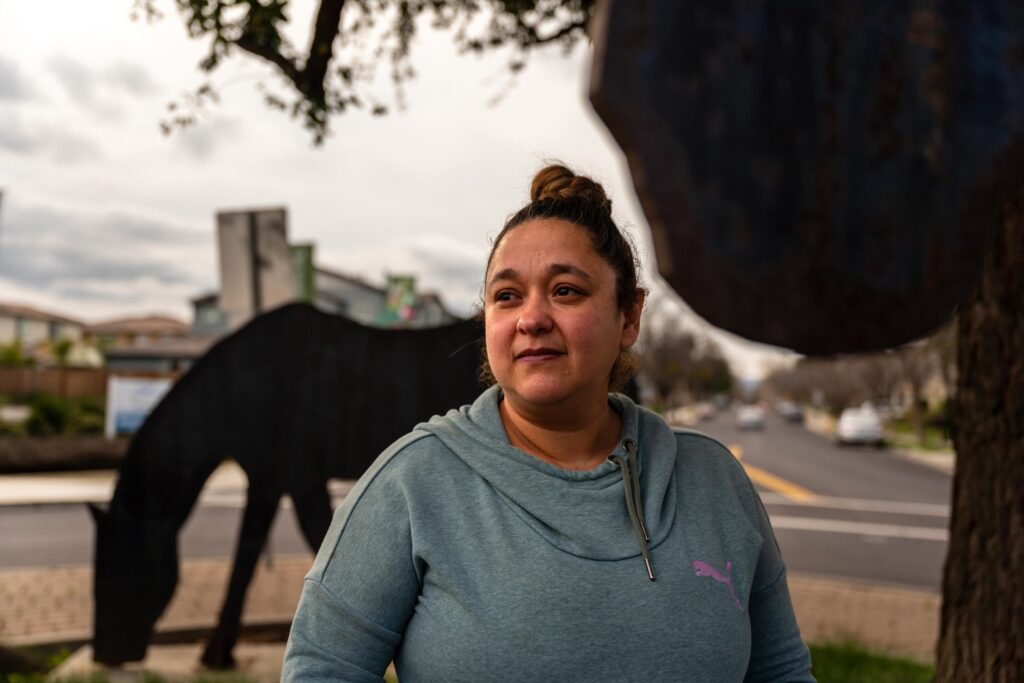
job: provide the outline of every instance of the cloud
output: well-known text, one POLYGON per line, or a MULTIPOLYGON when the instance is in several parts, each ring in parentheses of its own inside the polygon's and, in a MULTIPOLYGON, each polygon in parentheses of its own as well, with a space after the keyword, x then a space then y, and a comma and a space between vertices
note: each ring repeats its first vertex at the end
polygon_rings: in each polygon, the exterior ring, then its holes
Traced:
POLYGON ((35 95, 35 91, 31 84, 23 77, 17 64, 0 55, 0 100, 21 101, 33 99, 35 95))
POLYGON ((28 154, 39 148, 42 139, 27 130, 21 125, 19 120, 11 116, 5 116, 0 122, 0 148, 19 154, 28 154))
POLYGON ((146 70, 140 66, 121 61, 108 66, 100 72, 100 76, 103 81, 117 89, 121 89, 136 95, 149 95, 157 93, 159 89, 146 70))
POLYGON ((141 301, 150 309, 150 300, 175 305, 179 310, 185 306, 188 297, 209 286, 215 279, 212 234, 205 234, 160 219, 127 212, 84 213, 79 211, 13 204, 5 208, 4 231, 0 241, 0 278, 15 284, 23 291, 35 292, 40 298, 58 299, 73 305, 80 303, 103 304, 113 309, 137 310, 141 301))
POLYGON ((12 113, 0 113, 0 149, 20 155, 44 154, 55 161, 63 163, 73 163, 89 159, 94 160, 103 156, 100 148, 89 139, 61 127, 55 127, 39 121, 34 121, 30 126, 26 126, 19 117, 12 113))
POLYGON ((69 95, 74 101, 87 106, 93 106, 93 92, 95 81, 93 73, 80 63, 64 55, 57 55, 50 60, 48 66, 61 83, 69 95))
POLYGON ((57 78, 73 102, 105 118, 119 120, 123 117, 124 109, 120 104, 125 94, 140 97, 150 96, 160 91, 155 82, 143 67, 122 61, 115 62, 105 67, 93 69, 65 55, 56 55, 49 60, 48 65, 50 70, 57 78))
POLYGON ((199 124, 174 133, 178 145, 183 152, 192 159, 201 161, 210 158, 221 144, 237 138, 242 125, 240 120, 217 116, 207 121, 201 121, 199 124))

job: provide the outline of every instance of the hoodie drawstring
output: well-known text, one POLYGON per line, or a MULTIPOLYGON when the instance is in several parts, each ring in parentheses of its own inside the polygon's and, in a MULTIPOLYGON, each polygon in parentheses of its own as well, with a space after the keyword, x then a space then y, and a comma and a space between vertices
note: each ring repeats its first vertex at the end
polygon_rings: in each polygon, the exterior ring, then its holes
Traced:
POLYGON ((655 580, 648 544, 650 539, 644 523, 644 514, 642 506, 642 498, 636 464, 636 444, 630 438, 624 442, 624 447, 631 457, 611 456, 611 458, 622 470, 626 506, 631 523, 640 543, 641 553, 650 581, 655 580))

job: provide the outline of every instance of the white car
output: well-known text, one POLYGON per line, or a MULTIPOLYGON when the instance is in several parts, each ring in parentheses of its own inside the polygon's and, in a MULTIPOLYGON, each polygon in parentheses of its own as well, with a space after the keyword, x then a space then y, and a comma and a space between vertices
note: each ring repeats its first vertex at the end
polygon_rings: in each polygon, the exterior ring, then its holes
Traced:
POLYGON ((736 415, 736 423, 738 428, 742 430, 749 429, 763 429, 764 425, 764 414, 762 409, 755 405, 745 405, 738 408, 736 415))
POLYGON ((868 444, 880 447, 885 445, 884 434, 881 421, 874 410, 863 408, 848 408, 843 410, 838 421, 835 432, 835 438, 838 445, 857 444, 868 444))

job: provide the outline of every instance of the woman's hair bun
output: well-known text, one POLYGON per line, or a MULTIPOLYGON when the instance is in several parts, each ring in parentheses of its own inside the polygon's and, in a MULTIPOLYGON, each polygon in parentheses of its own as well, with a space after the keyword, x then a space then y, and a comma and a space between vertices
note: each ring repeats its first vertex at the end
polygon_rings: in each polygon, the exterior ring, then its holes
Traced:
POLYGON ((553 164, 544 168, 537 173, 532 182, 530 197, 533 202, 548 200, 584 199, 594 202, 610 213, 611 207, 611 202, 601 185, 588 177, 577 175, 570 169, 560 164, 553 164))

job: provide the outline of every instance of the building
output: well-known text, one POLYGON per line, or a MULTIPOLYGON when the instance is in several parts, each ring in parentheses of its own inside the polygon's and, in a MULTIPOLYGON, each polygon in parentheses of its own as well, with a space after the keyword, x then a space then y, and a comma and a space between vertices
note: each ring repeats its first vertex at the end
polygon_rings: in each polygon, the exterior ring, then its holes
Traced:
POLYGON ((147 372, 158 373, 183 372, 188 370, 198 358, 205 354, 211 345, 215 342, 214 338, 200 338, 188 337, 168 339, 145 345, 109 348, 104 353, 107 368, 112 372, 132 373, 147 372))
POLYGON ((192 299, 193 315, 191 335, 201 338, 219 337, 239 327, 259 313, 293 301, 308 302, 329 313, 348 317, 365 325, 408 328, 437 326, 455 321, 457 317, 448 312, 436 293, 417 293, 415 276, 390 274, 384 287, 372 285, 359 278, 316 266, 314 262, 314 245, 288 243, 287 211, 281 207, 217 212, 217 223, 220 287, 218 291, 206 292, 192 299))
POLYGON ((148 316, 123 318, 87 325, 82 330, 85 339, 104 349, 119 347, 127 347, 146 346, 177 339, 188 337, 190 333, 190 326, 186 323, 168 316, 150 315, 148 316))
POLYGON ((28 350, 45 343, 51 343, 66 339, 77 342, 82 337, 83 323, 70 318, 27 306, 0 302, 0 345, 18 344, 24 349, 28 350))

